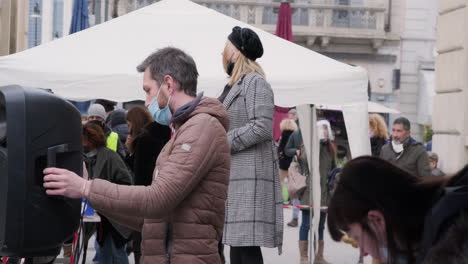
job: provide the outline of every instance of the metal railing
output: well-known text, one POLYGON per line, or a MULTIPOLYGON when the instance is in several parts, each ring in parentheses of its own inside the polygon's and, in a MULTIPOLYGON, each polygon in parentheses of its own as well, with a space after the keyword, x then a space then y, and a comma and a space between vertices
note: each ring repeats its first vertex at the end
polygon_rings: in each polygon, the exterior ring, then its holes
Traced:
MULTIPOLYGON (((313 3, 292 3, 292 22, 293 26, 302 27, 308 27, 312 31, 316 31, 317 28, 325 29, 330 28, 353 29, 359 29, 384 32, 386 7, 383 0, 375 0, 369 1, 361 0, 362 4, 354 5, 352 2, 339 0, 316 0, 314 1, 303 1, 313 3)), ((267 0, 261 1, 201 0, 193 1, 241 21, 254 25, 268 27, 276 24, 278 10, 280 3, 267 0)))
MULTIPOLYGON (((385 38, 385 20, 387 11, 386 0, 296 0, 291 2, 293 31, 296 36, 314 36, 354 38, 381 39, 385 38)), ((197 3, 244 22, 274 33, 278 17, 278 11, 281 0, 192 0, 197 3)), ((128 0, 127 6, 131 9, 136 9, 158 1, 159 0, 128 0)))

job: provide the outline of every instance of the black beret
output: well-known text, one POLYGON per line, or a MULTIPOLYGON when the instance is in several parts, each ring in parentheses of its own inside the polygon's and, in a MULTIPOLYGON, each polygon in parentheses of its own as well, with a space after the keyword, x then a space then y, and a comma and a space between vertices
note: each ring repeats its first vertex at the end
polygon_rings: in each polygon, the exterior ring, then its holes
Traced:
POLYGON ((260 39, 258 35, 252 30, 248 28, 242 28, 237 26, 232 29, 232 33, 227 37, 231 42, 244 56, 254 61, 259 58, 263 55, 263 47, 260 39))

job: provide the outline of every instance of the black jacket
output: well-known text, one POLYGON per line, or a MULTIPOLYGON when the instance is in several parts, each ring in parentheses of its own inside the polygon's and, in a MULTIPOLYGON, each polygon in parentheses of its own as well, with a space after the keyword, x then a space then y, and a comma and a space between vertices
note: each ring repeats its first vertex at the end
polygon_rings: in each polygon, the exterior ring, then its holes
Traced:
POLYGON ((288 170, 289 167, 292 160, 292 157, 287 156, 285 152, 285 148, 288 141, 291 135, 294 131, 289 131, 287 130, 282 132, 281 138, 278 149, 279 155, 279 163, 280 169, 284 170, 288 170))
POLYGON ((446 231, 441 236, 439 240, 430 250, 427 256, 422 263, 425 264, 441 264, 439 263, 453 264, 468 263, 468 209, 466 209, 450 221, 450 225, 446 227, 446 231))
MULTIPOLYGON (((93 154, 90 153, 85 155, 84 159, 89 175, 89 179, 103 179, 113 183, 125 185, 132 185, 132 180, 131 175, 124 163, 115 152, 105 147, 97 149, 93 154)), ((131 230, 110 219, 108 219, 101 215, 101 223, 98 227, 98 241, 102 247, 105 237, 109 234, 111 234, 117 247, 121 247, 125 244, 131 233, 131 230)))
POLYGON ((468 165, 462 170, 462 176, 458 178, 445 189, 445 192, 428 213, 425 218, 423 237, 418 253, 423 255, 418 260, 423 260, 418 263, 429 264, 451 264, 468 263, 468 204, 467 200, 468 172, 468 165))
POLYGON ((373 156, 380 156, 380 154, 382 147, 386 144, 386 140, 384 138, 380 137, 377 137, 375 136, 370 138, 371 146, 372 157, 373 156))
POLYGON ((151 184, 156 161, 162 149, 170 139, 170 127, 158 124, 157 121, 149 124, 145 127, 145 131, 134 139, 134 153, 127 158, 127 163, 132 170, 134 175, 134 181, 135 185, 143 185, 147 186, 151 184))
POLYGON ((301 146, 303 143, 302 135, 300 130, 295 130, 290 136, 286 144, 284 151, 284 153, 288 156, 292 158, 296 155, 296 150, 298 150, 302 147, 301 146))

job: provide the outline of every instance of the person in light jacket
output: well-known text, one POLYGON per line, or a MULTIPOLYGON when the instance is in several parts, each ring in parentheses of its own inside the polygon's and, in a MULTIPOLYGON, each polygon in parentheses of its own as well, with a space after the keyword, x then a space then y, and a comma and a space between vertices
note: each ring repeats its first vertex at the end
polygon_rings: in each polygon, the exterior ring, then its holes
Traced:
POLYGON ((178 48, 167 47, 157 51, 146 59, 137 69, 144 74, 143 89, 146 94, 146 104, 155 121, 163 125, 172 125, 175 134, 164 147, 157 160, 152 182, 150 186, 122 186, 98 179, 88 181, 67 170, 56 168, 48 168, 44 170, 44 186, 48 195, 61 195, 73 198, 86 197, 94 209, 106 216, 142 233, 142 264, 182 264, 191 263, 220 264, 221 260, 218 251, 218 244, 222 234, 231 159, 227 136, 229 124, 228 115, 222 104, 218 100, 197 95, 197 86, 198 72, 193 58, 178 48))

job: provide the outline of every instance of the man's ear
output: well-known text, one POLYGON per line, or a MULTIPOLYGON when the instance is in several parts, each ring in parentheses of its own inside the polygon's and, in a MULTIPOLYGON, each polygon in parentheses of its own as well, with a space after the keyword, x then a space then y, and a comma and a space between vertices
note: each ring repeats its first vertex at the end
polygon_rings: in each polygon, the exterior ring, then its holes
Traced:
POLYGON ((166 84, 167 85, 169 94, 171 94, 173 89, 175 89, 174 80, 171 75, 165 75, 163 79, 166 84))

